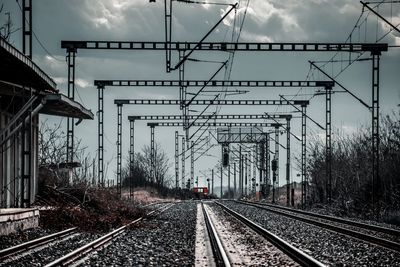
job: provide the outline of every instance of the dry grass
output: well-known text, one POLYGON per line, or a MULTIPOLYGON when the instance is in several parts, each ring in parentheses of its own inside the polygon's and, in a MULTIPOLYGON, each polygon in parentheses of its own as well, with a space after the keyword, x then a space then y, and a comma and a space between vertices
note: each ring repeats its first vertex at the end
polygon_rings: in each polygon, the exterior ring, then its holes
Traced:
POLYGON ((143 215, 143 211, 135 206, 132 202, 125 200, 120 200, 117 196, 116 192, 111 191, 108 189, 92 188, 88 188, 84 186, 75 186, 77 187, 67 188, 60 190, 47 187, 41 194, 39 198, 38 205, 52 206, 49 208, 41 211, 40 216, 40 223, 42 227, 46 228, 59 230, 75 226, 84 231, 108 231, 133 220, 143 215))

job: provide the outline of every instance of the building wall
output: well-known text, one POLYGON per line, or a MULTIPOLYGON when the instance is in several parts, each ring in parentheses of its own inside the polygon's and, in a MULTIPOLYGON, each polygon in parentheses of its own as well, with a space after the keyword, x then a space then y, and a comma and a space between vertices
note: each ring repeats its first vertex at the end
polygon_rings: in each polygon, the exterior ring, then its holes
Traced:
MULTIPOLYGON (((10 139, 0 146, 0 208, 21 207, 21 172, 22 168, 21 163, 22 153, 22 136, 21 131, 17 131, 10 139)), ((30 147, 32 152, 31 162, 30 183, 30 202, 32 203, 37 192, 38 178, 38 116, 33 118, 32 128, 31 145, 30 147)), ((1 132, 11 119, 14 114, 2 110, 0 105, 0 130, 1 132)), ((13 108, 13 110, 18 110, 18 108, 13 108)))

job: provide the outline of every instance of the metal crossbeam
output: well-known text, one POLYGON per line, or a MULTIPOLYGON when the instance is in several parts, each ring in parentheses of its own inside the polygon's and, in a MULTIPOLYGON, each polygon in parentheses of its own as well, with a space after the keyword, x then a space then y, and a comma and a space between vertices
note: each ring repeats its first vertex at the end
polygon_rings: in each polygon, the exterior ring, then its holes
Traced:
MULTIPOLYGON (((228 127, 281 127, 282 125, 283 124, 271 123, 241 123, 221 122, 212 122, 210 123, 205 123, 207 124, 201 123, 196 123, 192 126, 197 127, 199 127, 204 125, 207 126, 228 127)), ((183 126, 183 122, 162 122, 158 123, 148 123, 147 125, 150 127, 156 127, 154 126, 161 127, 176 127, 183 126)))
MULTIPOLYGON (((245 119, 249 120, 252 119, 288 119, 292 118, 292 115, 288 114, 273 114, 269 115, 265 114, 256 114, 240 115, 234 114, 220 115, 212 114, 210 115, 190 115, 186 116, 191 120, 196 119, 245 119)), ((135 120, 179 120, 183 118, 183 115, 139 115, 137 116, 128 116, 128 121, 135 120)))
POLYGON ((336 83, 332 81, 277 81, 255 80, 213 80, 209 81, 203 80, 95 80, 94 83, 95 86, 107 86, 130 87, 206 87, 204 86, 213 87, 328 87, 333 87, 336 83))
POLYGON ((66 49, 94 49, 117 50, 159 50, 164 51, 169 49, 177 51, 182 50, 189 50, 218 51, 275 51, 288 52, 292 51, 305 52, 335 52, 339 51, 346 52, 385 51, 388 51, 388 44, 384 43, 299 43, 284 43, 250 42, 242 42, 238 43, 234 42, 204 42, 200 44, 197 42, 171 42, 170 45, 165 42, 128 41, 73 41, 65 40, 61 42, 61 48, 66 49))
MULTIPOLYGON (((301 105, 299 106, 305 105, 309 105, 309 100, 194 100, 190 105, 301 105)), ((183 103, 179 100, 167 100, 145 99, 115 99, 113 104, 120 105, 180 105, 183 103)))

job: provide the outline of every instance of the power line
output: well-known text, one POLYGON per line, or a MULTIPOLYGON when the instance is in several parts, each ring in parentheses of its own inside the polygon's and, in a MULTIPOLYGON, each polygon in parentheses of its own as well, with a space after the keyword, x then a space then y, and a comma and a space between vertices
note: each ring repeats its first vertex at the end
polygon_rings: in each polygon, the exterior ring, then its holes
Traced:
MULTIPOLYGON (((49 56, 54 59, 61 62, 64 62, 64 60, 59 59, 52 55, 48 50, 43 44, 38 37, 33 29, 32 25, 30 25, 28 20, 26 19, 25 18, 26 23, 27 23, 31 26, 31 30, 34 37, 40 46, 48 55, 49 56)), ((21 6, 18 0, 16 1, 18 5, 21 12, 23 13, 22 7, 21 6)))

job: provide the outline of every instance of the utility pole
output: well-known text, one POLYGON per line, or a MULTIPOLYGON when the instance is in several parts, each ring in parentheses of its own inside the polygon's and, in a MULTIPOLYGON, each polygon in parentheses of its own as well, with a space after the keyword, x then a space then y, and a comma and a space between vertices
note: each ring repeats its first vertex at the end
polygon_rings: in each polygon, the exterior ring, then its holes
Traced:
POLYGON ((236 162, 234 162, 234 188, 233 197, 236 198, 237 191, 236 178, 236 162))
POLYGON ((179 187, 179 138, 178 131, 175 131, 175 188, 178 189, 179 187))
POLYGON ((151 152, 150 150, 151 158, 151 170, 150 179, 152 179, 152 182, 155 182, 155 148, 154 131, 155 126, 153 125, 150 126, 151 132, 151 152))
POLYGON ((307 199, 307 194, 308 182, 306 166, 306 118, 307 120, 306 113, 306 105, 302 105, 301 107, 302 117, 302 127, 301 125, 302 131, 302 146, 301 150, 302 156, 301 160, 302 174, 302 180, 301 178, 302 186, 302 193, 301 197, 302 207, 304 209, 306 205, 307 199))
POLYGON ((212 172, 211 185, 212 183, 211 188, 211 193, 213 196, 214 192, 214 169, 212 169, 212 172))
POLYGON ((245 192, 246 198, 248 194, 247 190, 248 190, 247 186, 248 188, 248 154, 243 155, 245 156, 245 161, 244 159, 245 167, 245 192))
POLYGON ((290 118, 287 118, 287 127, 286 131, 287 135, 287 143, 286 150, 287 154, 286 171, 286 179, 287 199, 286 204, 289 208, 290 204, 290 194, 291 190, 290 179, 290 118))
POLYGON ((270 148, 270 137, 269 133, 266 134, 265 153, 266 153, 265 158, 266 168, 266 172, 265 185, 267 191, 267 189, 269 190, 269 188, 268 186, 271 181, 271 165, 270 148))
MULTIPOLYGON (((98 143, 98 184, 103 187, 105 186, 104 181, 104 85, 99 85, 97 86, 98 92, 98 143)), ((130 120, 131 127, 132 129, 132 123, 135 123, 131 121, 130 120)), ((131 134, 131 139, 133 138, 131 134)))
POLYGON ((257 165, 256 153, 257 155, 256 150, 257 146, 255 145, 252 152, 253 152, 253 160, 252 167, 253 171, 252 182, 252 194, 254 194, 255 196, 256 191, 256 187, 257 179, 256 181, 257 172, 257 168, 256 163, 257 165))
POLYGON ((182 189, 183 189, 187 188, 185 186, 185 137, 182 137, 182 153, 181 151, 182 157, 182 163, 181 161, 182 167, 182 189))
MULTIPOLYGON (((122 173, 122 108, 123 104, 118 104, 117 107, 117 184, 117 193, 119 197, 121 197, 122 191, 121 187, 122 173)), ((73 143, 73 127, 72 129, 72 134, 67 133, 68 136, 72 138, 72 145, 73 143)), ((71 126, 70 121, 70 119, 71 119, 73 123, 73 118, 69 118, 68 122, 68 126, 71 126)), ((68 160, 72 160, 73 154, 72 149, 70 153, 71 158, 68 160)), ((67 152, 68 150, 68 143, 67 141, 67 152)), ((72 126, 74 125, 72 122, 72 126)), ((73 145, 72 148, 70 148, 73 149, 73 145)))
POLYGON ((194 182, 194 141, 191 141, 191 174, 189 184, 188 182, 189 189, 193 188, 194 182))
POLYGON ((223 191, 223 187, 222 189, 223 185, 223 166, 221 161, 221 168, 220 166, 221 176, 221 186, 220 193, 220 197, 222 200, 223 191))
MULTIPOLYGON (((278 189, 278 195, 279 193, 279 127, 275 127, 275 156, 276 166, 275 177, 274 186, 275 192, 275 196, 276 198, 276 189, 278 189)), ((276 199, 274 198, 274 203, 276 199)))
POLYGON ((227 169, 228 167, 228 198, 231 199, 231 187, 230 172, 230 164, 229 162, 227 169))

